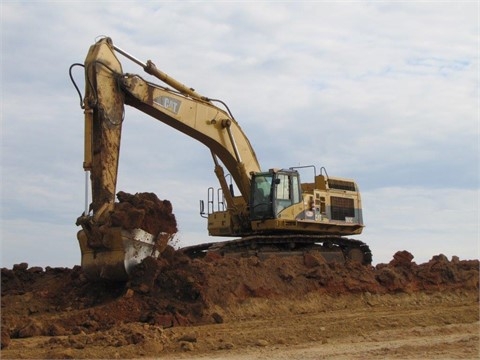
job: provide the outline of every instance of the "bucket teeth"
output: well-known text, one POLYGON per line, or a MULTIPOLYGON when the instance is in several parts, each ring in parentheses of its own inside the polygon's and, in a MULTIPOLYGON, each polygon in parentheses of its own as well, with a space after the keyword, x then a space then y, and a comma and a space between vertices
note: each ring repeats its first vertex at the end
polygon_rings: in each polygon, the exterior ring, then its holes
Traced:
POLYGON ((141 229, 126 230, 121 228, 110 228, 104 235, 103 243, 108 245, 108 247, 90 247, 87 235, 83 229, 77 235, 81 250, 82 257, 81 262, 84 270, 88 279, 92 281, 104 280, 117 281, 126 281, 134 267, 139 264, 142 260, 149 256, 157 257, 159 253, 156 247, 155 240, 153 235, 141 229))

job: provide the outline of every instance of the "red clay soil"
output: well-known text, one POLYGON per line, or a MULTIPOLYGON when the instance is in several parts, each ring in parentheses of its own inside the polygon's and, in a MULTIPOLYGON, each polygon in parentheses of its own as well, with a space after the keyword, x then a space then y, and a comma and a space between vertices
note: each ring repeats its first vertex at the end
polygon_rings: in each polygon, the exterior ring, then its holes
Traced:
POLYGON ((191 259, 169 247, 161 259, 147 258, 139 265, 128 283, 92 283, 87 281, 80 267, 69 268, 29 268, 27 264, 18 264, 12 269, 2 268, 2 348, 7 345, 10 338, 21 338, 44 335, 49 336, 88 333, 110 329, 125 323, 137 322, 164 327, 221 322, 223 317, 212 310, 219 307, 226 308, 249 298, 296 299, 312 292, 328 295, 359 293, 383 294, 410 293, 424 290, 443 291, 456 289, 471 290, 479 289, 479 260, 462 260, 455 258, 450 261, 443 255, 434 256, 429 262, 419 265, 412 261, 412 255, 406 251, 398 252, 389 264, 380 264, 375 267, 367 267, 354 263, 341 264, 324 262, 319 254, 306 254, 302 257, 270 257, 261 261, 257 257, 243 258, 208 256, 203 259, 191 259), (54 313, 60 316, 42 322, 43 315, 54 313), (28 307, 17 304, 19 296, 29 303, 28 307))
POLYGON ((129 230, 140 228, 154 235, 156 235, 162 232, 170 234, 174 234, 178 231, 175 217, 172 210, 172 204, 167 200, 161 200, 153 193, 137 193, 133 195, 121 191, 117 193, 118 203, 115 203, 115 207, 111 217, 112 226, 119 226, 129 230))
MULTIPOLYGON (((255 257, 223 257, 212 253, 202 258, 192 259, 168 245, 160 258, 146 258, 134 271, 130 281, 125 283, 89 282, 79 266, 72 268, 29 267, 27 263, 17 264, 11 269, 1 268, 1 295, 2 299, 1 328, 1 348, 8 347, 10 340, 49 335, 60 342, 63 336, 99 333, 119 329, 126 324, 135 323, 164 328, 223 322, 222 311, 251 298, 278 299, 299 299, 311 293, 335 296, 346 294, 409 294, 422 291, 444 292, 457 289, 479 291, 479 260, 448 259, 443 255, 436 255, 426 263, 416 264, 408 251, 397 251, 390 263, 374 266, 364 266, 354 262, 343 264, 326 262, 319 253, 311 252, 300 256, 282 257, 272 256, 262 259, 255 257)), ((134 228, 140 226, 151 233, 176 232, 176 223, 170 202, 160 201, 154 194, 141 196, 119 193, 117 211, 112 217, 112 224, 134 228), (163 221, 150 221, 155 218, 163 221)), ((142 342, 141 335, 128 331, 104 341, 120 346, 142 342)))

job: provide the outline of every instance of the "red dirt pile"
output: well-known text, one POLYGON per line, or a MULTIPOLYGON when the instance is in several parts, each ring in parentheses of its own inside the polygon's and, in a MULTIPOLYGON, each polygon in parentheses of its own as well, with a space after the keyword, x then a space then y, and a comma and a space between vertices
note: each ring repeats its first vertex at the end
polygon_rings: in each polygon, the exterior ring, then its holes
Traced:
MULTIPOLYGON (((250 298, 283 299, 299 299, 313 293, 335 296, 343 294, 391 294, 424 291, 479 290, 479 260, 448 259, 443 255, 434 256, 428 263, 416 264, 408 251, 397 252, 390 263, 374 266, 363 266, 354 262, 340 263, 326 263, 323 257, 315 251, 296 256, 244 257, 221 256, 211 252, 203 258, 192 259, 165 243, 164 250, 159 258, 147 258, 135 269, 128 283, 92 283, 87 280, 80 267, 68 268, 49 268, 30 267, 25 263, 16 265, 11 269, 1 268, 2 323, 2 348, 6 347, 11 338, 70 335, 112 331, 128 323, 137 323, 160 328, 188 325, 223 322, 227 309, 250 298)), ((154 194, 144 193, 132 195, 121 192, 117 194, 119 201, 112 216, 112 225, 131 229, 139 227, 153 234, 175 234, 177 227, 170 202, 158 199, 154 194)), ((142 340, 132 332, 120 338, 111 338, 112 343, 119 341, 123 344, 134 344, 142 340)))
POLYGON ((294 257, 271 257, 261 260, 256 257, 243 258, 223 257, 213 254, 201 259, 191 259, 169 246, 160 259, 147 258, 137 268, 129 282, 125 284, 99 283, 88 283, 80 268, 29 268, 27 264, 20 264, 11 269, 2 268, 2 344, 7 344, 9 338, 20 338, 43 335, 47 336, 86 333, 110 329, 123 323, 137 322, 163 327, 218 322, 224 321, 217 309, 225 308, 253 297, 276 299, 300 298, 312 292, 333 296, 350 293, 364 293, 379 294, 424 291, 445 291, 455 289, 473 290, 479 287, 479 260, 448 259, 442 255, 434 256, 429 262, 419 265, 412 261, 413 257, 408 251, 397 252, 390 264, 380 264, 375 267, 367 267, 354 263, 341 264, 325 262, 319 254, 311 253, 294 257), (53 319, 42 323, 42 317, 54 313, 59 315, 53 319), (19 300, 30 305, 17 305, 19 300))
POLYGON ((377 294, 396 293, 400 292, 409 293, 420 291, 442 291, 456 289, 478 289, 479 275, 479 260, 465 261, 455 258, 450 261, 443 255, 434 256, 428 263, 418 265, 411 261, 414 257, 406 251, 396 253, 390 264, 380 264, 375 267, 366 267, 354 262, 343 264, 325 262, 320 254, 312 252, 296 257, 278 257, 274 256, 261 260, 256 257, 244 258, 212 258, 208 255, 203 261, 195 260, 191 264, 196 264, 203 275, 208 281, 205 298, 211 303, 227 307, 231 304, 251 297, 278 298, 300 298, 311 292, 334 295, 370 292, 377 294))
POLYGON ((128 230, 136 228, 140 228, 150 233, 155 235, 162 232, 173 234, 178 231, 175 217, 172 211, 172 206, 169 200, 161 200, 153 193, 137 193, 133 195, 121 191, 117 193, 118 203, 115 203, 115 207, 111 216, 112 226, 120 226, 128 230))

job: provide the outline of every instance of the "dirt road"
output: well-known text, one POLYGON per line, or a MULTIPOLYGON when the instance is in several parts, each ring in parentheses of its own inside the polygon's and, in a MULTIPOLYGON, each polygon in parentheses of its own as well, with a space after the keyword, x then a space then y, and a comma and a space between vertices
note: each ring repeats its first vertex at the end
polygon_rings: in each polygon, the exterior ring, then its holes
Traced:
POLYGON ((160 357, 164 359, 323 359, 476 359, 479 355, 479 326, 478 293, 473 291, 456 290, 445 292, 386 295, 376 295, 368 293, 335 297, 315 294, 308 295, 301 301, 250 299, 229 309, 224 314, 224 322, 199 326, 176 327, 165 329, 159 326, 136 323, 123 324, 102 332, 84 333, 56 336, 36 336, 27 338, 11 339, 8 348, 2 350, 2 358, 147 358, 160 357), (127 341, 128 337, 138 340, 127 341))

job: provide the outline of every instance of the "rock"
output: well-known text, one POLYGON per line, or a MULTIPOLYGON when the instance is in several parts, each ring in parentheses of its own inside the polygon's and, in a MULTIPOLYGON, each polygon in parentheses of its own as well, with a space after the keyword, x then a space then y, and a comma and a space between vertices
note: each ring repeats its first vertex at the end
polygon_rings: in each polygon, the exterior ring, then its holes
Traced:
POLYGON ((192 334, 185 334, 179 338, 178 341, 181 342, 197 342, 197 338, 196 335, 192 334))
POLYGON ((326 263, 325 259, 320 253, 316 251, 311 251, 313 252, 305 253, 304 258, 304 263, 307 268, 312 268, 326 263))
POLYGON ((29 315, 36 313, 40 312, 39 311, 38 308, 37 308, 34 306, 29 306, 28 311, 29 315))
POLYGON ((229 350, 234 348, 234 344, 229 342, 225 342, 225 343, 220 344, 217 349, 220 350, 229 350))
POLYGON ((10 335, 8 331, 6 329, 2 328, 1 333, 1 349, 7 348, 10 343, 10 335))
POLYGON ((20 271, 29 269, 28 268, 28 263, 23 262, 23 263, 18 264, 14 264, 13 266, 13 270, 16 271, 20 271))
POLYGON ((66 333, 65 329, 61 326, 56 324, 52 324, 47 328, 47 332, 49 336, 61 336, 66 334, 66 333))
POLYGON ((80 350, 85 348, 85 344, 82 342, 79 341, 75 341, 71 344, 72 348, 80 350))
POLYGON ((66 349, 62 349, 60 350, 54 349, 50 351, 46 354, 46 358, 51 359, 74 359, 75 357, 75 353, 73 349, 72 348, 68 348, 66 349))
MULTIPOLYGON (((126 229, 141 228, 150 233, 156 235, 162 233, 173 235, 178 231, 175 216, 172 212, 173 207, 168 200, 160 200, 154 193, 137 193, 133 195, 121 191, 116 194, 119 202, 115 204, 115 208, 111 215, 112 226, 120 226, 126 229)), ((164 238, 156 237, 161 242, 171 239, 171 235, 164 238)))
POLYGON ((127 336, 125 340, 126 340, 128 344, 139 344, 144 342, 145 341, 145 337, 142 333, 136 332, 127 336))
POLYGON ((149 293, 150 291, 150 286, 146 285, 148 284, 143 283, 139 285, 138 290, 140 293, 145 294, 149 293))
POLYGON ((37 322, 33 320, 31 320, 28 324, 18 330, 18 337, 20 338, 24 338, 38 336, 42 335, 43 331, 41 325, 37 322))
POLYGON ((258 339, 255 343, 255 345, 261 347, 265 347, 269 345, 268 341, 267 341, 263 339, 258 339))
POLYGON ((215 323, 220 324, 224 322, 223 317, 219 314, 215 312, 215 313, 212 314, 212 318, 214 319, 215 323))
POLYGON ((376 276, 377 281, 385 288, 390 291, 394 291, 401 290, 402 288, 401 278, 399 276, 393 269, 388 268, 384 268, 380 270, 376 276))
POLYGON ((155 340, 157 341, 151 340, 146 340, 145 343, 142 344, 143 349, 148 353, 152 354, 156 354, 156 357, 159 358, 159 356, 158 354, 162 352, 164 350, 164 346, 161 341, 155 340))
POLYGON ((433 256, 430 262, 435 262, 448 263, 449 261, 447 257, 443 254, 441 254, 433 256))
POLYGON ((181 349, 184 351, 193 351, 194 349, 194 345, 190 342, 182 342, 180 345, 181 349))
POLYGON ((128 288, 124 295, 124 297, 128 299, 129 298, 133 297, 134 293, 134 290, 129 288, 129 290, 128 288))
POLYGON ((393 259, 390 263, 390 265, 395 266, 409 265, 412 261, 414 257, 412 254, 407 251, 399 251, 394 254, 393 259))

